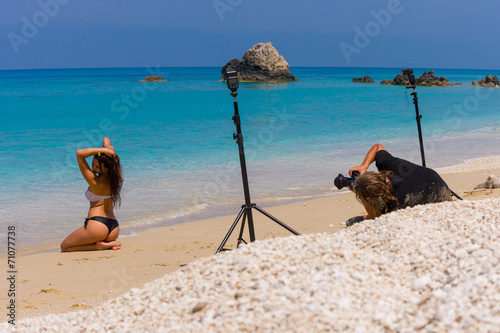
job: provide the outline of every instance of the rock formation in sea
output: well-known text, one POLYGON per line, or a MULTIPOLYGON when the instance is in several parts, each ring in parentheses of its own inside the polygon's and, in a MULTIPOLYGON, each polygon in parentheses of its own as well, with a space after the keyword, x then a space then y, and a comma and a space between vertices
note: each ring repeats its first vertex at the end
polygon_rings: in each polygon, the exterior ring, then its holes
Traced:
POLYGON ((500 82, 496 75, 487 75, 484 79, 480 80, 479 83, 476 80, 472 81, 472 86, 491 87, 497 87, 497 89, 500 85, 500 82))
POLYGON ((268 43, 259 43, 255 45, 243 55, 242 60, 234 59, 229 61, 221 70, 223 82, 225 80, 224 75, 225 71, 233 70, 237 70, 239 80, 243 82, 273 82, 298 81, 298 79, 290 72, 288 63, 285 60, 272 45, 270 42, 268 43))
POLYGON ((151 75, 153 76, 149 76, 139 81, 140 82, 159 82, 166 81, 163 77, 156 75, 151 75))
POLYGON ((354 78, 353 77, 352 82, 367 83, 374 83, 374 81, 370 76, 366 75, 366 76, 359 78, 354 78))
MULTIPOLYGON (((415 80, 417 86, 446 86, 461 85, 461 83, 450 83, 448 79, 444 77, 437 77, 432 70, 428 72, 425 72, 419 77, 415 80)), ((380 84, 395 85, 409 85, 408 75, 399 74, 392 80, 383 80, 380 84)))
POLYGON ((430 70, 432 71, 426 72, 424 72, 420 77, 416 79, 416 85, 425 86, 444 86, 461 85, 461 83, 450 83, 448 79, 444 77, 439 77, 435 76, 434 71, 430 70))

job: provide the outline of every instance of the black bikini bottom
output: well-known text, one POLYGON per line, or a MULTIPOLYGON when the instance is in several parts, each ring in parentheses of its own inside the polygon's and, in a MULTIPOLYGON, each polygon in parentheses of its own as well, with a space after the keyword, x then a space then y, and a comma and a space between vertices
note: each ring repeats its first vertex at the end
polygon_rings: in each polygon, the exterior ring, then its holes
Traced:
POLYGON ((84 223, 84 227, 86 230, 87 225, 89 220, 97 221, 102 223, 107 226, 108 230, 108 235, 117 227, 119 226, 118 221, 115 219, 108 218, 99 216, 93 216, 95 217, 87 218, 86 218, 84 223))

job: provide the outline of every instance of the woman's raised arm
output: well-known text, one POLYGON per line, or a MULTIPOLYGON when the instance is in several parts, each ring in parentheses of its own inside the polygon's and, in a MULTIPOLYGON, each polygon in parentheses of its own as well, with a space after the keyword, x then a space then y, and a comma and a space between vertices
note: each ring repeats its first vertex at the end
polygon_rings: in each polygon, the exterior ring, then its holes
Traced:
POLYGON ((109 138, 108 137, 104 137, 103 140, 103 147, 105 147, 109 148, 114 149, 109 138))

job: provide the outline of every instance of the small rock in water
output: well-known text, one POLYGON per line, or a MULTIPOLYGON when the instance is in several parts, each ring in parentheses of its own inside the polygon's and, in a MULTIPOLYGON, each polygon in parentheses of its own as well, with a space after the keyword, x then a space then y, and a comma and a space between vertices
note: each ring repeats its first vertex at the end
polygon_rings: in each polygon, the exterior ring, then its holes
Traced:
POLYGON ((167 81, 164 78, 158 75, 151 75, 153 76, 149 76, 139 81, 142 82, 160 82, 167 81))

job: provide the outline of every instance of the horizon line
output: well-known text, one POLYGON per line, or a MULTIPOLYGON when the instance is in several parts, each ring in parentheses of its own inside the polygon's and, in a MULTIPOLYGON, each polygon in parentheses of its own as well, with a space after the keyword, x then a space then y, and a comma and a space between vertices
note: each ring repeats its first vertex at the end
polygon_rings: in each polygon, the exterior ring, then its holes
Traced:
MULTIPOLYGON (((71 67, 37 68, 27 68, 5 69, 0 69, 0 72, 13 71, 26 71, 49 70, 76 70, 121 69, 132 69, 151 68, 155 68, 152 66, 129 66, 125 67, 71 67)), ((389 67, 357 66, 289 66, 290 69, 295 68, 324 68, 347 69, 400 69, 403 67, 389 67)), ((436 67, 409 67, 407 66, 403 69, 409 68, 421 70, 433 70, 437 69, 442 70, 463 70, 494 71, 499 71, 500 69, 484 68, 450 68, 442 67, 444 68, 436 67)), ((217 66, 161 66, 158 68, 221 68, 223 67, 217 66)))

